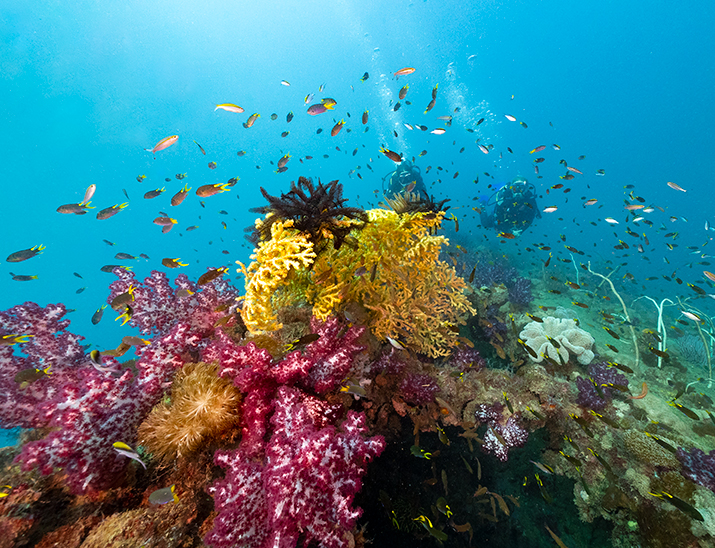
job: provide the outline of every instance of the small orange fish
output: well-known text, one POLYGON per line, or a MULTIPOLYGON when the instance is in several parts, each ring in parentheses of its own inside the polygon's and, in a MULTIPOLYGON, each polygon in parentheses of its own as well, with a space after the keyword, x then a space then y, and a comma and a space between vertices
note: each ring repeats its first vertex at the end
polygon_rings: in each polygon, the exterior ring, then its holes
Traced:
POLYGON ((195 193, 200 197, 207 197, 215 195, 230 190, 230 185, 226 183, 222 184, 209 184, 200 186, 195 193))
POLYGON ((216 105, 215 111, 219 109, 222 109, 228 112, 239 113, 243 113, 244 111, 245 110, 241 107, 237 105, 229 103, 224 103, 226 104, 220 104, 216 105))
POLYGON ((145 149, 146 151, 154 153, 163 150, 176 143, 179 137, 178 135, 173 135, 163 139, 156 144, 152 149, 145 149))
POLYGON ((648 387, 645 381, 642 384, 642 393, 637 396, 630 396, 630 399, 643 399, 648 393, 648 387))
POLYGON ((394 75, 397 79, 400 76, 408 75, 414 73, 416 69, 412 67, 405 67, 395 72, 394 75))
POLYGON ((508 239, 515 239, 516 237, 514 234, 506 232, 500 232, 498 235, 498 237, 508 239))

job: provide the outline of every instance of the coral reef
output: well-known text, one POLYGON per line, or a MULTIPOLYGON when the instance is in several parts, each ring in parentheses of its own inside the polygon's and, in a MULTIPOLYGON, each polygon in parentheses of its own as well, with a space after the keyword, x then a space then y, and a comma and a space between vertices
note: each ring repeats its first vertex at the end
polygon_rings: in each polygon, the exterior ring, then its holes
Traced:
POLYGON ((268 240, 273 238, 272 225, 277 222, 292 221, 292 225, 297 231, 306 236, 318 252, 323 248, 323 241, 332 240, 334 249, 339 249, 351 231, 363 228, 368 219, 367 215, 361 208, 345 207, 346 199, 342 198, 343 185, 334 180, 325 185, 319 181, 316 187, 310 178, 300 176, 297 184, 291 182, 291 190, 279 198, 270 195, 261 187, 262 194, 268 201, 270 205, 251 209, 251 211, 266 215, 265 219, 257 221, 255 231, 251 241, 268 240))
POLYGON ((448 355, 458 339, 458 325, 463 324, 468 313, 474 312, 463 292, 466 285, 453 268, 438 259, 441 247, 448 242, 444 237, 429 234, 442 222, 443 213, 419 213, 399 215, 388 210, 369 210, 369 224, 357 234, 359 249, 326 250, 315 262, 313 279, 322 281, 308 288, 308 300, 313 303, 314 316, 324 319, 344 302, 358 302, 368 311, 368 325, 377 338, 384 340, 387 336, 399 340, 412 349, 432 357, 448 355))
POLYGON ((170 403, 162 402, 154 408, 138 429, 138 440, 154 457, 168 464, 178 457, 189 455, 202 448, 204 444, 219 437, 237 424, 240 418, 239 405, 242 397, 230 381, 218 377, 218 365, 201 362, 186 364, 174 378, 170 398, 170 403))
POLYGON ((604 409, 611 399, 612 390, 611 386, 616 385, 624 389, 628 387, 628 379, 614 368, 608 366, 606 362, 589 364, 588 373, 590 378, 579 377, 576 382, 579 390, 577 401, 579 405, 587 409, 600 410, 604 409))
POLYGON ((535 362, 540 363, 547 356, 558 363, 566 364, 569 360, 569 353, 573 354, 581 365, 587 365, 593 360, 594 354, 591 349, 595 341, 590 334, 577 326, 574 320, 560 319, 552 317, 544 317, 542 322, 533 321, 527 324, 518 336, 536 353, 536 357, 530 354, 531 359, 535 362))
MULTIPOLYGON (((212 331, 215 323, 223 314, 215 309, 225 303, 232 303, 239 293, 222 278, 217 278, 199 287, 184 274, 180 274, 175 280, 176 290, 172 289, 166 274, 155 270, 142 282, 138 282, 134 273, 118 266, 112 272, 119 278, 111 284, 107 303, 112 304, 114 300, 121 296, 127 296, 126 304, 131 310, 128 325, 139 328, 142 335, 153 335, 165 332, 178 322, 183 322, 199 330, 204 335, 212 331)), ((117 310, 124 311, 124 306, 117 310)))
POLYGON ((706 453, 702 450, 698 448, 693 448, 689 451, 686 451, 682 448, 678 448, 676 455, 683 466, 682 474, 696 483, 715 492, 715 450, 706 453))
POLYGON ((218 360, 223 378, 231 379, 244 394, 244 435, 238 450, 216 453, 216 463, 227 470, 227 476, 209 487, 219 513, 205 541, 217 548, 242 542, 247 546, 295 545, 301 533, 326 546, 350 546, 351 529, 359 515, 351 506, 367 461, 379 455, 385 444, 381 437, 366 438, 365 418, 361 413, 349 412, 346 419, 339 423, 343 405, 330 403, 312 394, 322 394, 335 387, 348 374, 354 357, 364 348, 356 342, 364 330, 356 327, 343 330, 334 318, 325 323, 313 322, 312 329, 321 338, 306 346, 304 355, 299 351, 291 352, 280 363, 274 363, 270 355, 251 344, 240 347, 222 335, 206 349, 206 355, 218 360))
POLYGON ((695 335, 688 334, 675 340, 673 345, 678 351, 683 359, 687 364, 691 364, 697 367, 706 367, 708 362, 707 352, 701 338, 695 335))
POLYGON ((414 405, 422 405, 434 401, 435 394, 439 391, 439 387, 435 381, 430 375, 413 373, 409 373, 402 381, 399 386, 399 390, 404 400, 414 405))
POLYGON ((213 495, 219 513, 205 541, 215 548, 232 547, 238 544, 248 547, 296 546, 301 535, 306 543, 317 542, 329 548, 347 547, 355 544, 351 531, 361 512, 352 508, 353 497, 359 491, 366 464, 384 450, 384 440, 378 437, 367 438, 364 415, 353 412, 338 426, 316 427, 302 392, 298 389, 282 386, 277 390, 274 415, 270 420, 274 430, 264 448, 265 458, 264 465, 253 461, 241 449, 231 452, 217 452, 215 463, 226 470, 226 477, 214 483, 208 491, 213 495))
POLYGON ((293 221, 289 220, 285 222, 278 221, 271 223, 271 238, 259 243, 257 248, 251 256, 252 262, 247 268, 238 260, 239 270, 246 276, 246 292, 241 312, 241 316, 248 330, 254 333, 265 331, 275 331, 281 327, 277 320, 277 316, 272 305, 272 299, 277 289, 287 283, 287 278, 294 273, 311 265, 316 256, 309 236, 292 229, 293 221))
MULTIPOLYGON (((65 308, 61 305, 50 305, 43 309, 31 302, 0 313, 0 327, 7 332, 26 334, 30 339, 22 345, 22 355, 14 353, 12 346, 0 346, 0 375, 7 387, 0 400, 0 419, 5 427, 41 428, 48 432, 44 438, 26 443, 17 459, 25 470, 37 468, 44 474, 50 474, 56 469, 61 468, 72 491, 79 494, 108 487, 121 478, 127 459, 119 459, 111 444, 115 441, 134 442, 138 425, 162 396, 165 383, 171 380, 176 369, 183 364, 183 353, 196 346, 201 337, 186 324, 178 322, 165 334, 141 349, 135 364, 136 374, 131 370, 120 371, 118 376, 95 369, 78 343, 80 338, 67 331, 68 321, 63 319, 65 308), (52 374, 42 376, 23 390, 13 379, 17 373, 28 368, 42 369, 52 365, 52 374)), ((118 365, 112 358, 105 358, 105 366, 109 362, 118 365)))
POLYGON ((505 407, 498 403, 491 406, 480 404, 475 411, 476 420, 480 423, 486 423, 487 427, 482 446, 482 450, 497 457, 501 462, 507 462, 509 449, 523 447, 528 439, 528 431, 520 425, 520 415, 509 413, 508 418, 505 414, 505 407))

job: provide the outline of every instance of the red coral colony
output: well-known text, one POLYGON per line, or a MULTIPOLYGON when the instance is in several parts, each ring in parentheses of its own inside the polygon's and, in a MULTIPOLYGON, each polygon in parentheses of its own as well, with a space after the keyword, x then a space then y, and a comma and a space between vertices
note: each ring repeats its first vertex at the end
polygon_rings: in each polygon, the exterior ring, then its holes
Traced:
MULTIPOLYGON (((385 546, 525 546, 529 537, 566 546, 608 546, 618 537, 621 546, 706 546, 715 529, 714 456, 696 448, 698 436, 715 435, 715 427, 698 409, 708 404, 708 396, 680 383, 660 387, 670 401, 653 396, 661 365, 644 357, 627 364, 616 362, 609 337, 574 320, 572 310, 539 317, 531 305, 532 293, 549 292, 549 281, 526 281, 500 259, 463 266, 458 288, 470 311, 460 326, 448 321, 420 321, 434 331, 419 332, 425 348, 434 343, 434 355, 418 351, 398 332, 376 335, 374 325, 392 325, 354 295, 373 295, 370 284, 382 283, 370 264, 339 274, 341 260, 348 264, 369 216, 359 212, 360 224, 337 214, 314 225, 307 239, 284 218, 273 218, 262 236, 260 260, 288 259, 288 243, 297 241, 307 263, 314 261, 313 245, 334 255, 332 268, 319 275, 293 265, 293 278, 266 281, 270 296, 242 295, 225 278, 226 269, 210 269, 196 282, 181 274, 171 283, 165 273, 154 271, 142 282, 126 269, 116 266, 107 303, 139 335, 124 337, 116 349, 90 351, 71 330, 65 305, 26 303, 0 313, 0 373, 5 389, 0 396, 0 420, 4 428, 21 427, 21 444, 3 450, 2 525, 6 534, 0 546, 191 546, 267 548, 385 546), (342 301, 321 320, 311 311, 311 276, 321 278, 314 284, 365 284, 362 290, 342 289, 342 301), (250 329, 241 312, 270 305, 276 330, 250 329), (333 236, 321 226, 341 227, 342 248, 325 245, 333 236), (698 422, 694 435, 675 425, 698 422), (629 386, 644 385, 643 394, 630 393, 629 386)), ((443 212, 409 212, 408 230, 420 229, 422 216, 439 229, 443 212)), ((260 292, 259 267, 242 268, 260 292)), ((634 346, 653 347, 654 342, 632 330, 634 346)))

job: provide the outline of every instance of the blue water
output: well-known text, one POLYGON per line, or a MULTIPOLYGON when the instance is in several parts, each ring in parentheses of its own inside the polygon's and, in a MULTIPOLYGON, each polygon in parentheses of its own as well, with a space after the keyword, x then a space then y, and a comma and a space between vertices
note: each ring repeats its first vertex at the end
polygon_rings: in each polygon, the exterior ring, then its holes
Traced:
MULTIPOLYGON (((476 244, 485 242, 511 256, 533 242, 552 246, 557 256, 568 257, 557 237, 564 233, 568 244, 588 253, 598 268, 623 262, 641 285, 646 276, 670 275, 676 268, 685 281, 703 284, 701 258, 685 248, 710 242, 704 221, 715 222, 710 205, 715 113, 711 93, 715 79, 715 7, 702 3, 697 12, 673 3, 651 2, 648 7, 612 1, 584 2, 283 2, 270 6, 261 2, 81 2, 2 2, 0 12, 0 132, 3 226, 0 257, 41 243, 48 248, 26 263, 0 265, 0 309, 24 302, 62 302, 74 309, 72 329, 100 348, 115 347, 129 329, 120 327, 109 312, 98 327, 90 323, 91 314, 105 302, 112 275, 98 272, 104 264, 131 264, 140 277, 161 266, 161 259, 179 257, 190 264, 183 270, 194 279, 208 268, 247 260, 251 249, 242 236, 255 217, 247 209, 264 204, 259 187, 277 195, 300 175, 341 180, 347 197, 365 207, 377 204, 374 192, 394 164, 378 152, 381 145, 411 157, 427 151, 416 163, 434 168, 425 178, 436 197, 448 197, 461 222, 459 242, 476 244), (521 174, 537 185, 540 207, 558 205, 519 240, 500 243, 493 233, 478 226, 471 198, 521 174), (649 214, 654 226, 628 224, 651 241, 642 253, 612 249, 625 235, 624 185, 635 185, 634 194, 666 209, 649 214), (55 209, 62 204, 81 201, 88 184, 98 186, 89 215, 60 215, 55 209), (193 191, 202 184, 225 182, 236 175, 241 181, 229 192, 206 199, 203 209, 193 191), (334 112, 308 117, 303 99, 309 93, 338 100, 334 112), (444 135, 408 130, 402 123, 444 127, 437 117, 452 114, 455 119, 444 135), (127 201, 123 189, 129 194, 129 207, 107 221, 95 220, 96 210, 127 201), (167 236, 151 222, 163 210, 179 223, 167 236), (178 143, 154 156, 144 151, 172 133, 180 136, 178 143), (194 189, 181 207, 172 208, 168 200, 186 182, 194 189), (391 103, 402 85, 409 84, 408 104, 395 113, 391 103), (547 144, 537 179, 530 149, 547 144), (215 104, 230 102, 246 108, 243 115, 214 110, 215 104), (561 158, 585 174, 564 182, 561 158), (116 252, 146 253, 151 260, 116 261, 116 252), (273 164, 287 152, 292 156, 287 173, 277 174, 273 164), (146 191, 165 186, 167 193, 151 201, 141 198, 146 191), (424 115, 434 84, 439 84, 437 106, 424 115), (396 81, 391 73, 408 65, 417 71, 396 81), (347 124, 339 136, 330 137, 330 128, 342 118, 347 124), (251 129, 240 126, 254 111, 262 115, 251 129), (10 273, 39 276, 31 282, 12 281, 10 273), (359 115, 369 108, 369 131, 364 134, 359 115), (495 146, 486 157, 477 147, 477 141, 495 146), (507 113, 528 124, 528 129, 504 118, 507 113), (571 192, 545 190, 562 182, 571 192), (601 220, 609 215, 621 222, 613 227, 601 220), (667 187, 668 180, 686 189, 686 194, 667 187), (596 197, 599 204, 584 209, 583 201, 596 197), (666 232, 679 232, 677 240, 663 238, 666 232), (289 125, 284 119, 290 110, 296 117, 289 125), (176 173, 189 173, 184 181, 175 180, 176 173), (208 152, 203 156, 194 139, 208 152)), ((657 297, 689 294, 686 287, 661 279, 637 291, 657 297)), ((528 258, 537 264, 549 255, 541 251, 528 258)), ((712 313, 709 299, 699 305, 712 313)))

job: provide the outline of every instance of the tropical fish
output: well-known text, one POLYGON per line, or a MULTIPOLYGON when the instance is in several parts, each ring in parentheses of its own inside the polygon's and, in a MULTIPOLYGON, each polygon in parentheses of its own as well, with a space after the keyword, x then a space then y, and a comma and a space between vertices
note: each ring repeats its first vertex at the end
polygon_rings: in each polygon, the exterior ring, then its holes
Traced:
POLYGON ((327 111, 329 107, 323 104, 319 104, 317 103, 310 106, 307 111, 308 114, 314 116, 316 115, 321 114, 327 111))
POLYGON ((334 127, 331 130, 331 136, 336 136, 342 129, 345 123, 343 119, 340 120, 340 121, 336 123, 334 127))
POLYGON ((226 110, 224 111, 235 113, 243 113, 244 109, 241 107, 237 105, 229 103, 223 103, 225 104, 220 104, 216 105, 215 110, 214 108, 215 111, 219 109, 226 110))
POLYGON ((206 155, 206 153, 202 146, 194 140, 193 142, 197 145, 203 154, 206 155))
POLYGON ((145 149, 146 151, 154 153, 163 150, 176 143, 178 139, 178 135, 173 135, 163 139, 156 144, 152 149, 145 149))
POLYGON ((178 258, 173 259, 169 258, 166 258, 162 259, 162 265, 168 268, 178 268, 182 266, 188 266, 188 263, 183 263, 179 261, 182 261, 178 258))
POLYGON ((161 195, 166 190, 164 186, 160 189, 156 189, 149 191, 144 194, 144 199, 152 199, 157 197, 161 195))
POLYGON ((12 272, 10 272, 10 274, 12 278, 12 280, 17 281, 31 281, 39 278, 38 277, 37 275, 17 275, 12 272))
POLYGON ((23 388, 30 384, 31 384, 44 377, 52 374, 50 370, 51 365, 43 369, 38 369, 33 367, 19 371, 14 377, 14 381, 21 385, 20 388, 23 388))
POLYGON ((244 128, 251 128, 254 124, 256 120, 261 116, 257 113, 253 113, 247 120, 243 125, 244 128))
POLYGON ((391 345, 395 348, 399 350, 404 350, 405 348, 400 342, 393 338, 389 336, 385 336, 391 345))
POLYGON ((222 184, 219 183, 215 184, 209 184, 200 186, 196 191, 196 195, 200 197, 209 197, 226 191, 230 191, 230 186, 226 183, 222 184))
POLYGON ((671 494, 661 491, 660 493, 648 492, 653 496, 670 503, 687 515, 692 519, 699 521, 704 521, 703 517, 697 509, 693 506, 679 498, 671 494))
POLYGON ((14 252, 9 255, 6 259, 7 262, 21 262, 29 259, 34 257, 42 252, 45 248, 45 245, 39 244, 31 248, 14 252))
POLYGON ((148 500, 152 504, 164 504, 174 501, 172 502, 179 503, 179 498, 175 492, 175 484, 170 485, 172 486, 156 490, 151 493, 148 500))
POLYGON ((380 150, 385 156, 391 160, 396 163, 401 163, 403 159, 401 155, 393 151, 386 149, 383 147, 381 147, 380 150))
POLYGON ((159 226, 165 226, 175 224, 178 222, 177 220, 169 217, 163 216, 162 217, 158 217, 153 220, 153 224, 155 224, 159 226))
POLYGON ((412 67, 407 67, 400 69, 394 73, 394 75, 397 79, 401 76, 408 75, 414 73, 416 69, 412 67))
POLYGON ((107 305, 103 305, 95 311, 91 318, 91 322, 93 325, 97 325, 101 320, 103 316, 103 312, 107 305))
POLYGON ((91 209, 89 202, 85 204, 80 203, 64 204, 58 207, 56 211, 62 214, 68 214, 83 215, 87 213, 87 209, 91 209))
POLYGON ((170 202, 172 206, 178 206, 183 202, 191 188, 186 185, 185 183, 184 187, 173 196, 172 197, 170 202))
POLYGON ((419 458, 427 459, 427 460, 431 459, 432 455, 432 453, 426 451, 415 445, 413 445, 410 450, 412 454, 413 455, 419 458))
POLYGON ((137 452, 125 443, 121 442, 114 442, 113 447, 118 454, 125 456, 138 462, 142 465, 146 471, 146 466, 142 460, 137 452))
POLYGON ((667 182, 667 184, 669 187, 682 192, 687 192, 687 191, 675 183, 671 182, 667 182))

